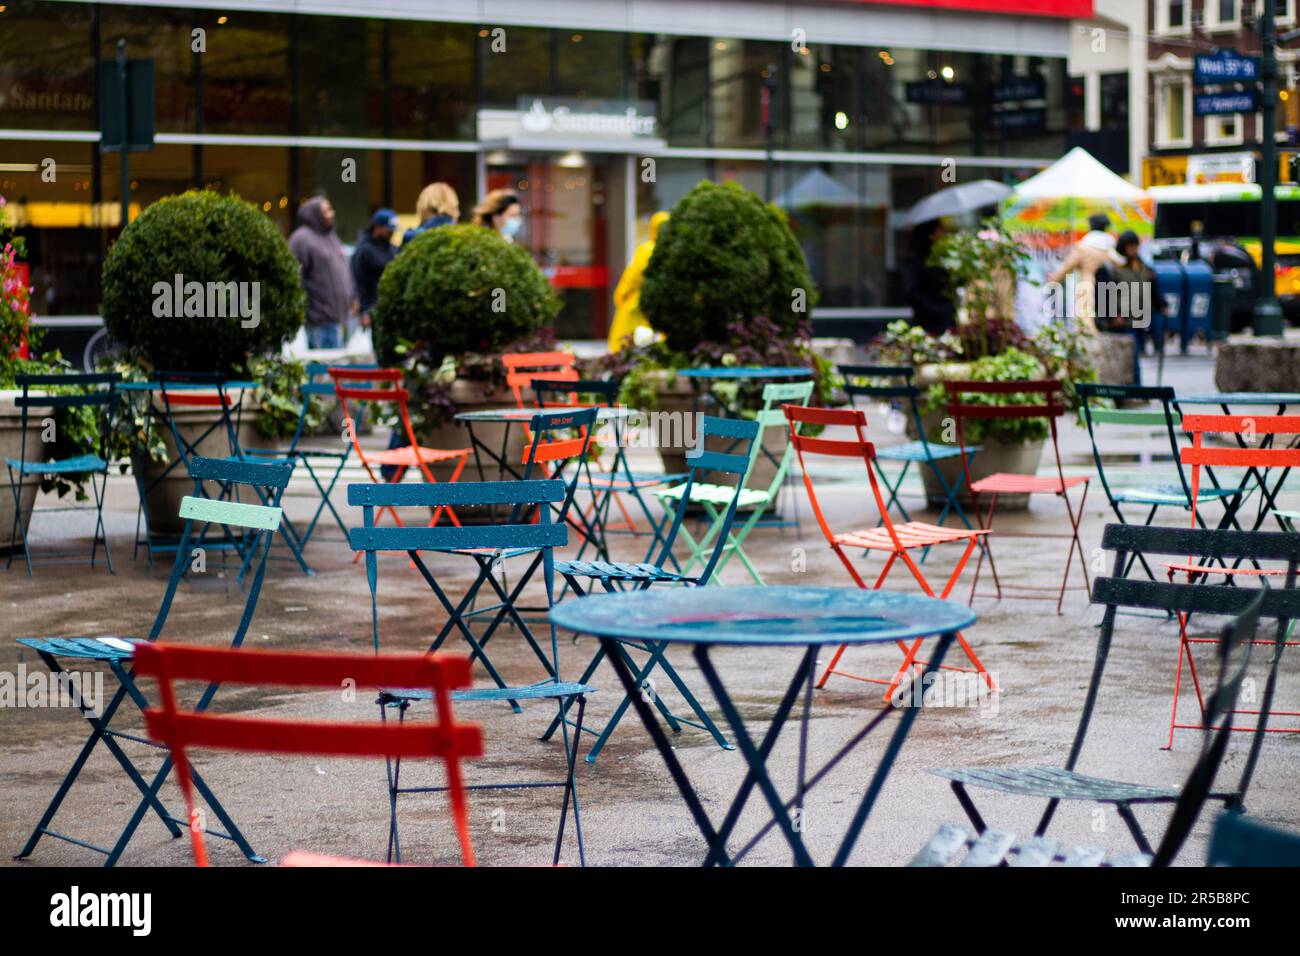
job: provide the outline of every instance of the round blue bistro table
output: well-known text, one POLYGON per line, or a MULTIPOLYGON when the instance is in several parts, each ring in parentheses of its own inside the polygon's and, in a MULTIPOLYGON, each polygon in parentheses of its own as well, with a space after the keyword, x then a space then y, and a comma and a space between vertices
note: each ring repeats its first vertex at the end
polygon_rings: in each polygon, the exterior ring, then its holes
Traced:
MULTIPOLYGON (((1175 408, 1182 414, 1182 405, 1218 405, 1224 415, 1232 414, 1230 406, 1275 406, 1274 415, 1284 415, 1289 406, 1300 405, 1300 393, 1268 393, 1235 392, 1231 393, 1210 393, 1186 396, 1177 396, 1174 401, 1175 408)), ((1247 468, 1245 477, 1254 481, 1262 493, 1253 526, 1249 530, 1258 531, 1272 513, 1284 532, 1290 530, 1285 516, 1278 514, 1275 499, 1285 483, 1290 470, 1284 468, 1275 485, 1270 489, 1264 472, 1254 466, 1247 468)), ((1237 500, 1229 513, 1233 527, 1242 528, 1235 518, 1235 512, 1244 502, 1237 500)), ((1219 487, 1218 482, 1209 466, 1204 466, 1215 487, 1219 487)), ((1239 447, 1247 447, 1246 440, 1240 435, 1236 435, 1239 447)), ((1272 440, 1271 436, 1263 447, 1271 447, 1272 440)))
POLYGON ((915 594, 833 587, 772 586, 766 587, 678 588, 588 596, 564 601, 551 610, 552 623, 568 631, 597 637, 709 846, 703 865, 735 865, 774 827, 781 829, 798 865, 814 865, 790 810, 795 809, 801 819, 805 794, 896 709, 902 712, 897 726, 831 863, 844 866, 921 707, 885 705, 844 747, 811 776, 806 775, 807 738, 816 658, 823 646, 883 644, 937 636, 937 645, 925 664, 920 680, 938 669, 957 632, 972 626, 976 614, 963 604, 915 594), (620 640, 688 645, 733 733, 748 771, 720 827, 713 825, 644 694, 618 650, 620 640), (760 744, 755 741, 709 656, 714 649, 734 647, 802 647, 799 665, 760 744), (782 799, 765 765, 802 687, 804 699, 795 797, 782 799), (756 786, 771 809, 771 819, 744 848, 730 855, 726 843, 756 786))

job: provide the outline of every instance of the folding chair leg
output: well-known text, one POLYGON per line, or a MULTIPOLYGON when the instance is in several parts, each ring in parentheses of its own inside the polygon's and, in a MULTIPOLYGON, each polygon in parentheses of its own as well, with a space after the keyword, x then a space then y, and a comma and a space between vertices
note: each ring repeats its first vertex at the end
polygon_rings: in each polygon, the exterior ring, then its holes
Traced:
MULTIPOLYGON (((949 783, 952 790, 963 810, 974 826, 977 834, 983 834, 988 827, 978 811, 962 783, 954 780, 949 783)), ((1041 836, 1046 823, 1042 823, 1035 835, 1041 836)))
POLYGON ((1127 826, 1141 853, 1150 855, 1153 851, 1130 807, 1126 804, 1121 803, 1115 805, 1116 811, 1127 826))
POLYGON ((578 695, 576 699, 578 704, 578 711, 573 738, 570 742, 566 728, 564 734, 565 747, 567 758, 567 774, 559 825, 553 859, 553 866, 559 865, 570 797, 573 802, 576 834, 579 845, 580 862, 585 866, 585 855, 579 814, 578 797, 575 785, 575 773, 578 744, 582 730, 586 704, 585 695, 578 695))

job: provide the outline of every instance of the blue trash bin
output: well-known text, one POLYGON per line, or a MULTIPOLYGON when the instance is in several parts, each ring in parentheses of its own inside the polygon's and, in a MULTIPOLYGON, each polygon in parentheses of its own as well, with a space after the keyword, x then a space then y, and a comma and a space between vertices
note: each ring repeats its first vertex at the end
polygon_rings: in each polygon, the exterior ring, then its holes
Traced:
POLYGON ((1168 308, 1164 311, 1158 310, 1153 317, 1153 335, 1157 353, 1162 352, 1168 331, 1175 330, 1182 336, 1186 321, 1187 300, 1185 274, 1182 264, 1176 260, 1159 259, 1150 263, 1156 278, 1155 292, 1158 300, 1168 308))
POLYGON ((1186 305, 1186 319, 1182 326, 1182 334, 1180 342, 1181 353, 1187 354, 1190 340, 1198 332, 1204 335, 1207 342, 1211 340, 1213 331, 1212 305, 1213 301, 1213 268, 1207 263, 1200 260, 1192 260, 1184 265, 1186 305))

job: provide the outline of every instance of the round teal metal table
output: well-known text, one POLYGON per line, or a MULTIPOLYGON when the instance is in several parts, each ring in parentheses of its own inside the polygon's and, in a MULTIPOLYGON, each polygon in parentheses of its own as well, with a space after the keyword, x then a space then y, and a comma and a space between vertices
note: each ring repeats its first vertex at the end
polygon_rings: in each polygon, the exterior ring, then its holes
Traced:
POLYGON ((801 821, 805 795, 896 709, 901 711, 900 720, 831 863, 844 865, 915 720, 923 695, 911 706, 886 705, 819 770, 807 776, 807 733, 817 652, 825 645, 863 645, 931 637, 939 638, 918 680, 937 670, 957 632, 974 624, 975 614, 965 605, 920 595, 852 588, 773 586, 769 587, 685 588, 598 595, 564 601, 551 611, 551 621, 562 629, 598 637, 709 847, 704 865, 730 865, 738 862, 773 827, 781 829, 798 865, 813 865, 800 825, 790 816, 793 808, 801 821), (691 645, 694 656, 731 729, 749 769, 721 825, 715 828, 637 681, 615 646, 622 640, 691 645), (732 647, 802 647, 799 665, 761 742, 754 741, 709 655, 713 649, 732 647), (767 760, 802 688, 804 698, 796 792, 792 799, 782 799, 767 769, 767 760), (773 815, 746 846, 731 855, 725 845, 755 787, 763 795, 773 815))

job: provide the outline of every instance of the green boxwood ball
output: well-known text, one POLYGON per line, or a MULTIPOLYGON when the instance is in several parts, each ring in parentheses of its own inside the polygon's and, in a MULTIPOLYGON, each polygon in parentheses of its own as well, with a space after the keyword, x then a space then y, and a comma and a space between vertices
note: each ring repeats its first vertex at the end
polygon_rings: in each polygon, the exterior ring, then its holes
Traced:
POLYGON ((493 354, 553 321, 560 308, 559 298, 525 249, 505 240, 492 229, 463 223, 430 229, 405 244, 381 276, 372 323, 376 353, 380 362, 388 365, 398 360, 397 347, 402 339, 434 366, 445 357, 470 353, 493 354))
POLYGON ((701 341, 720 342, 729 339, 728 325, 765 315, 785 333, 793 335, 800 323, 809 320, 817 294, 803 254, 782 211, 734 182, 719 184, 703 180, 679 201, 660 230, 644 277, 639 306, 653 328, 664 335, 669 348, 689 354, 701 341))
POLYGON ((102 314, 108 331, 134 356, 161 370, 229 372, 244 365, 249 357, 275 351, 304 324, 305 304, 298 263, 276 226, 258 207, 233 195, 224 195, 211 191, 192 191, 163 198, 146 207, 111 246, 102 271, 102 314), (180 274, 183 287, 194 281, 214 290, 214 296, 204 295, 204 315, 185 315, 184 300, 179 315, 170 291, 180 274), (256 304, 256 325, 234 308, 227 283, 236 283, 247 311, 256 304))

